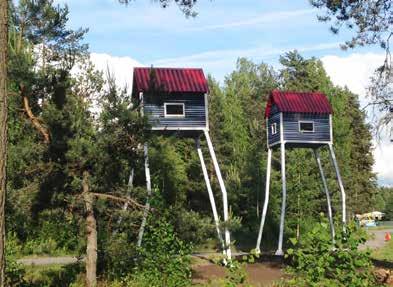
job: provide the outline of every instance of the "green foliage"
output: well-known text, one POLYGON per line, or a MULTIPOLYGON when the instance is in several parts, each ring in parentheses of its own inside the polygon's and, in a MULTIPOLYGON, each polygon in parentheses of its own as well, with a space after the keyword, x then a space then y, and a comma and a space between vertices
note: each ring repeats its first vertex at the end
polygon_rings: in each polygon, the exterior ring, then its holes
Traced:
POLYGON ((335 228, 338 233, 335 239, 335 244, 332 243, 327 220, 321 216, 321 221, 313 227, 311 231, 304 234, 298 242, 295 238, 290 239, 294 247, 287 250, 286 257, 290 259, 291 264, 288 271, 292 278, 287 285, 294 286, 351 286, 355 287, 359 286, 378 286, 372 272, 372 264, 369 251, 359 251, 359 244, 366 242, 366 234, 364 230, 359 229, 352 223, 347 226, 345 232, 339 227, 335 228))
POLYGON ((137 255, 135 240, 131 241, 130 240, 125 232, 123 233, 117 233, 112 235, 109 240, 103 240, 99 245, 103 247, 99 249, 98 256, 99 260, 98 267, 101 272, 109 279, 123 278, 130 274, 134 270, 135 264, 135 259, 137 255))
POLYGON ((227 273, 225 279, 226 280, 225 285, 227 287, 245 286, 251 286, 247 284, 247 273, 245 268, 246 264, 245 262, 240 262, 236 260, 234 260, 230 262, 230 263, 227 267, 227 273))
POLYGON ((21 287, 26 286, 24 279, 25 271, 22 265, 16 262, 17 257, 20 253, 21 250, 20 243, 14 233, 9 233, 6 239, 7 241, 5 253, 6 263, 5 273, 6 277, 6 286, 21 287))
POLYGON ((26 287, 67 287, 74 282, 79 279, 79 275, 83 269, 83 264, 72 264, 64 266, 59 265, 39 266, 34 266, 26 267, 25 282, 26 280, 26 287))
POLYGON ((143 244, 139 251, 138 262, 135 272, 131 277, 131 284, 126 286, 155 287, 176 287, 189 286, 191 282, 191 273, 190 260, 191 246, 179 239, 174 232, 173 226, 165 220, 165 216, 160 216, 160 218, 150 218, 144 238, 143 244))
POLYGON ((382 210, 385 214, 385 220, 393 220, 393 197, 392 188, 390 188, 384 187, 386 188, 381 188, 379 194, 382 202, 381 207, 383 208, 378 210, 382 210))
POLYGON ((55 255, 74 254, 79 252, 83 244, 77 237, 79 230, 78 224, 72 214, 66 215, 60 210, 48 210, 41 213, 37 223, 36 222, 37 230, 28 237, 23 245, 22 252, 25 255, 29 255, 33 254, 38 255, 55 255))

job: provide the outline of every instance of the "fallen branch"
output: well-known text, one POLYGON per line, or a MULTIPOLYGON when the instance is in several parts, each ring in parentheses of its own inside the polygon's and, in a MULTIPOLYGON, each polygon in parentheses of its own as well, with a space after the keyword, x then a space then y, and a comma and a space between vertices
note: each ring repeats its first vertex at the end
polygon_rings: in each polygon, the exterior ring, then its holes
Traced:
POLYGON ((93 195, 97 197, 98 198, 107 199, 118 202, 127 203, 128 203, 136 207, 143 209, 145 208, 145 206, 130 198, 128 198, 120 197, 108 194, 96 193, 90 193, 93 195))
POLYGON ((42 125, 38 119, 33 113, 31 110, 28 99, 24 92, 24 87, 21 87, 21 94, 23 99, 23 103, 24 109, 28 117, 32 123, 35 128, 41 133, 44 139, 44 143, 48 144, 50 142, 50 138, 48 130, 42 125))

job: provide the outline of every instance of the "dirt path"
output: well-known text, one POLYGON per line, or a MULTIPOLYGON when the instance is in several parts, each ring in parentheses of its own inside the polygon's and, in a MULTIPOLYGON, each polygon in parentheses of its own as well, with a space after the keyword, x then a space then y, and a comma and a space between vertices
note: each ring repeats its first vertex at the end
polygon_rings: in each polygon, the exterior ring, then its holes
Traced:
MULTIPOLYGON (((277 263, 256 263, 247 265, 245 269, 246 269, 248 276, 249 283, 253 284, 253 286, 258 287, 271 286, 272 283, 279 280, 283 278, 284 274, 282 265, 277 263)), ((225 278, 226 274, 226 270, 224 267, 210 263, 206 264, 192 266, 193 274, 193 283, 207 283, 207 282, 223 278, 225 278)))
POLYGON ((66 265, 76 263, 80 260, 82 260, 76 257, 72 256, 63 256, 61 257, 41 257, 23 258, 16 261, 19 263, 27 266, 36 265, 55 265, 53 264, 66 265))
POLYGON ((373 236, 372 237, 371 239, 367 241, 364 245, 360 246, 360 249, 364 249, 368 247, 368 248, 372 249, 376 249, 380 248, 384 246, 386 242, 385 241, 385 235, 388 231, 389 232, 393 234, 393 229, 375 230, 371 230, 373 229, 369 230, 368 229, 368 233, 373 236))

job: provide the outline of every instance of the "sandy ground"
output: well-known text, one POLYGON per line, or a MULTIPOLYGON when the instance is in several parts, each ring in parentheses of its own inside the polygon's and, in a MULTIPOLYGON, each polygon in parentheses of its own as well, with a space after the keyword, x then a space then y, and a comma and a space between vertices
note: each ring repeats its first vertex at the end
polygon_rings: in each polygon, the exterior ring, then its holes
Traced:
MULTIPOLYGON (((249 283, 252 283, 255 287, 270 286, 274 282, 279 280, 284 277, 283 269, 282 271, 283 266, 277 263, 256 263, 245 266, 248 276, 249 283)), ((206 283, 210 281, 215 279, 224 278, 226 274, 225 268, 211 263, 206 264, 198 265, 193 266, 193 283, 206 283)))
POLYGON ((17 260, 17 262, 27 266, 38 265, 55 265, 53 264, 66 265, 75 263, 79 262, 77 257, 69 256, 63 256, 61 257, 40 257, 24 258, 17 260))
POLYGON ((372 238, 365 243, 364 245, 360 246, 360 249, 364 249, 368 247, 368 248, 373 249, 377 249, 383 247, 386 243, 385 239, 385 235, 388 231, 389 232, 393 235, 393 229, 386 229, 382 230, 368 230, 368 233, 372 235, 372 238))

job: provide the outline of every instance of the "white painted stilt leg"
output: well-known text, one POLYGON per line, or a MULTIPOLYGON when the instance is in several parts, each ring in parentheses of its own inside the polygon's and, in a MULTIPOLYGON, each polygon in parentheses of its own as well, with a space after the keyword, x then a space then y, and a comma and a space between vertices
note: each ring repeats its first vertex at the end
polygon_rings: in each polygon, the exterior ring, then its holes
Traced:
POLYGON ((344 230, 345 232, 346 216, 346 197, 342 180, 339 169, 338 165, 334 151, 332 144, 329 144, 329 148, 331 159, 335 169, 336 175, 340 190, 341 194, 342 208, 342 221, 344 226, 344 230))
POLYGON ((285 222, 286 201, 286 189, 285 158, 285 143, 281 143, 281 166, 282 186, 282 202, 281 211, 280 226, 279 235, 278 248, 275 254, 276 255, 282 256, 284 254, 282 249, 283 245, 284 224, 285 222))
POLYGON ((272 151, 269 147, 268 152, 267 166, 266 177, 265 192, 265 196, 262 214, 259 232, 258 235, 256 247, 256 253, 259 254, 260 252, 260 248, 263 230, 265 222, 267 211, 269 199, 270 185, 271 167, 272 151))
MULTIPOLYGON (((134 171, 134 168, 132 168, 130 174, 128 183, 127 188, 127 197, 131 195, 130 194, 133 188, 134 171)), ((128 206, 128 202, 126 202, 123 206, 123 210, 127 210, 128 206)), ((121 222, 121 217, 120 220, 121 222)))
MULTIPOLYGON (((204 130, 204 132, 207 142, 209 150, 213 163, 218 180, 222 194, 223 206, 224 220, 225 224, 227 224, 229 219, 228 204, 227 193, 217 160, 209 134, 207 130, 204 130)), ((227 226, 224 227, 225 243, 225 247, 227 259, 229 260, 231 259, 230 238, 230 233, 227 226)))
POLYGON ((329 192, 327 184, 325 175, 323 169, 319 152, 317 149, 313 149, 313 150, 315 157, 319 170, 321 178, 322 178, 323 186, 326 195, 328 210, 328 217, 330 225, 330 230, 333 243, 334 243, 335 233, 333 219, 332 212, 331 201, 329 192))
MULTIPOLYGON (((135 168, 132 168, 130 174, 127 188, 127 192, 126 197, 129 197, 132 189, 133 187, 134 169, 135 168)), ((124 211, 128 209, 128 202, 125 202, 122 208, 124 211)), ((119 225, 122 221, 122 217, 120 216, 117 223, 119 225)), ((115 230, 114 230, 113 234, 115 234, 117 233, 117 229, 115 230)))
POLYGON ((206 167, 204 160, 202 151, 200 145, 200 140, 201 139, 197 138, 195 139, 197 152, 200 160, 203 173, 208 193, 211 206, 217 234, 220 242, 222 246, 224 254, 225 256, 225 245, 220 230, 219 223, 219 219, 216 206, 214 197, 211 186, 210 181, 206 167))
POLYGON ((144 145, 145 171, 146 183, 147 194, 147 198, 144 211, 143 213, 142 222, 139 230, 138 237, 137 246, 141 247, 145 227, 147 219, 148 214, 150 209, 150 198, 152 193, 151 188, 151 181, 149 164, 148 149, 148 145, 146 142, 144 145))

